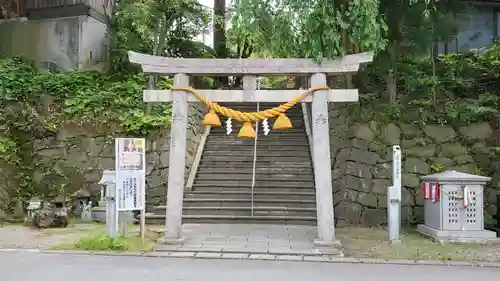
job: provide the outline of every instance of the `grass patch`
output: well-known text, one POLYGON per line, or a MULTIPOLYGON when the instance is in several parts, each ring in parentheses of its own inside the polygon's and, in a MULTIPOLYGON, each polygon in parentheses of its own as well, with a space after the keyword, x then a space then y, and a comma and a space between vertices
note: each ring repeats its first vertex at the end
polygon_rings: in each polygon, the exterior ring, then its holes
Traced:
POLYGON ((457 260, 490 261, 500 261, 500 243, 474 244, 440 244, 429 239, 412 230, 408 230, 403 233, 401 237, 402 243, 398 245, 391 245, 387 240, 387 230, 383 228, 362 228, 349 227, 337 229, 337 233, 347 255, 362 258, 400 259, 421 260, 457 260))
POLYGON ((136 231, 129 233, 125 236, 113 237, 102 231, 91 234, 80 239, 75 244, 61 244, 51 247, 52 250, 76 250, 99 251, 119 251, 142 252, 151 251, 154 247, 160 235, 160 233, 152 231, 146 231, 144 242, 141 241, 140 237, 140 233, 136 231))
POLYGON ((82 238, 76 243, 74 245, 74 249, 86 250, 107 251, 105 250, 116 251, 125 251, 129 249, 129 243, 125 237, 113 237, 106 234, 101 234, 95 235, 95 234, 90 236, 82 238))

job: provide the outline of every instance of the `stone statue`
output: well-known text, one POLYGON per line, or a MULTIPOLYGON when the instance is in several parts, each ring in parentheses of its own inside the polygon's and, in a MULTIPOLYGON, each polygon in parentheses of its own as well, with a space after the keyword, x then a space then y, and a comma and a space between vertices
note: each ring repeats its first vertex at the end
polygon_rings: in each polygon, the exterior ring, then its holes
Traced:
POLYGON ((92 220, 91 212, 92 206, 92 201, 90 201, 85 205, 84 205, 82 210, 81 217, 82 222, 91 222, 92 220))

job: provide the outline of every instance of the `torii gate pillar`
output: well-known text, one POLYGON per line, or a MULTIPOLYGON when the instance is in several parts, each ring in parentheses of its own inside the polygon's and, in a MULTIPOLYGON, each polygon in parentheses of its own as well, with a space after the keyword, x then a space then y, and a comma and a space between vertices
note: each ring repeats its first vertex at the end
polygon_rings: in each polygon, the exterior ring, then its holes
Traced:
MULTIPOLYGON (((313 158, 315 186, 316 192, 316 201, 318 234, 319 238, 315 243, 326 246, 331 246, 327 244, 337 244, 338 242, 335 237, 333 198, 331 171, 330 146, 328 112, 328 95, 327 91, 318 91, 313 94, 311 111, 312 117, 312 128, 313 144, 311 153, 313 158)), ((325 74, 321 73, 312 74, 311 81, 311 87, 327 86, 327 79, 325 74)))
MULTIPOLYGON (((181 234, 183 199, 185 180, 186 152, 188 117, 188 103, 187 94, 182 92, 176 92, 173 94, 172 109, 172 120, 170 140, 169 166, 167 188, 165 233, 164 242, 169 243, 181 242, 184 240, 181 234)), ((174 77, 174 88, 182 88, 189 87, 189 76, 182 74, 176 74, 174 77)))
MULTIPOLYGON (((360 64, 373 61, 373 53, 364 53, 346 56, 337 60, 324 61, 320 64, 307 59, 272 59, 268 60, 252 59, 183 59, 159 57, 129 52, 129 60, 133 63, 140 64, 144 73, 160 74, 174 77, 174 88, 189 87, 189 77, 185 74, 202 76, 206 75, 219 76, 246 75, 244 81, 255 81, 256 75, 311 75, 311 87, 327 86, 326 75, 336 75, 357 72, 360 64)), ((332 90, 317 91, 300 102, 312 102, 312 132, 313 138, 312 153, 316 191, 318 238, 314 245, 318 247, 335 250, 336 246, 340 244, 335 236, 333 200, 328 115, 328 102, 353 102, 358 101, 358 93, 356 89, 330 89, 332 90)), ((182 242, 181 229, 186 153, 186 139, 188 102, 198 102, 197 98, 188 93, 176 92, 165 90, 144 90, 144 102, 173 102, 170 147, 166 217, 165 243, 182 242)), ((200 94, 215 102, 287 102, 300 94, 298 90, 253 90, 255 85, 244 85, 244 90, 199 90, 200 94)))

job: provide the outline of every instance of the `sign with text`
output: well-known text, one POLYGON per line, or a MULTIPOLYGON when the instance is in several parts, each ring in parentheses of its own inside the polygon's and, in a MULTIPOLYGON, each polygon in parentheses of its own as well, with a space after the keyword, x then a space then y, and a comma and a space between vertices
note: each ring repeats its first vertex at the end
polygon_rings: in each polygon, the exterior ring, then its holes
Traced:
POLYGON ((145 206, 145 191, 146 187, 145 176, 145 139, 139 138, 117 138, 115 141, 115 158, 116 180, 116 201, 118 211, 142 210, 145 206))

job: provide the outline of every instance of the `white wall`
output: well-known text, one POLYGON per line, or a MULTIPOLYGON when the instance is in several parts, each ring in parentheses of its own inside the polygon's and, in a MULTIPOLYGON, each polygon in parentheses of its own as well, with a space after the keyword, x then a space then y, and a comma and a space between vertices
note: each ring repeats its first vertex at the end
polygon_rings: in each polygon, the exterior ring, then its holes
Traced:
POLYGON ((103 64, 106 59, 107 52, 106 45, 106 28, 105 24, 91 17, 86 16, 82 16, 81 21, 80 38, 81 46, 79 54, 79 64, 80 68, 93 68, 94 66, 103 64))
POLYGON ((42 67, 46 67, 50 64, 56 65, 58 70, 69 70, 77 68, 86 68, 102 61, 105 57, 105 41, 106 29, 104 24, 88 16, 82 16, 80 17, 64 18, 36 21, 16 22, 12 22, 0 24, 0 38, 5 38, 0 44, 0 52, 9 56, 19 55, 35 61, 42 67))
MULTIPOLYGON (((213 47, 213 27, 211 23, 209 29, 206 34, 204 34, 197 36, 196 40, 203 43, 208 46, 213 47)), ((207 7, 211 10, 211 19, 213 23, 213 0, 198 0, 199 3, 207 7)))
POLYGON ((495 34, 495 29, 497 33, 499 32, 500 23, 497 16, 496 23, 494 14, 499 12, 496 12, 493 7, 477 7, 462 19, 459 28, 459 32, 456 38, 447 43, 447 47, 445 50, 445 44, 440 42, 438 52, 442 54, 446 52, 447 54, 456 53, 462 53, 480 49, 483 48, 487 48, 491 47, 494 41, 495 37, 499 35, 499 34, 495 34))
POLYGON ((74 18, 63 18, 55 20, 16 22, 5 23, 0 25, 0 38, 7 38, 0 43, 0 52, 9 55, 20 55, 40 63, 45 62, 50 62, 56 64, 60 70, 66 70, 78 67, 78 53, 79 35, 78 37, 79 21, 75 16, 74 18))

